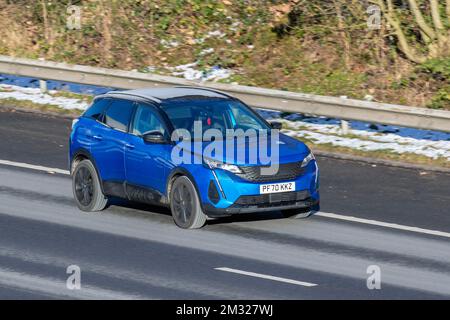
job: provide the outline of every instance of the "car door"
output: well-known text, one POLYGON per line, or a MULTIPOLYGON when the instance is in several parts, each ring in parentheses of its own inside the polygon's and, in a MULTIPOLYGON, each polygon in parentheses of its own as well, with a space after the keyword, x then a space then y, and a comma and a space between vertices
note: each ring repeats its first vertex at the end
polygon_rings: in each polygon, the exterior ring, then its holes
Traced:
POLYGON ((73 121, 73 129, 76 122, 77 124, 76 129, 71 131, 70 143, 70 159, 73 159, 74 154, 81 150, 85 150, 90 152, 91 146, 96 144, 99 142, 93 138, 98 134, 98 127, 104 126, 101 122, 105 111, 109 105, 112 99, 106 98, 97 98, 93 103, 83 114, 80 118, 73 121))
POLYGON ((166 183, 166 177, 168 173, 168 161, 170 160, 171 148, 170 144, 149 143, 144 141, 142 137, 145 133, 159 131, 169 140, 169 134, 167 128, 156 108, 148 104, 139 102, 137 104, 133 122, 130 129, 129 141, 125 151, 125 161, 127 185, 127 193, 131 199, 144 202, 160 202, 161 196, 165 193, 166 183))
POLYGON ((109 195, 125 197, 124 187, 123 186, 126 179, 125 172, 125 165, 124 154, 125 146, 128 141, 128 129, 134 108, 134 102, 120 99, 114 99, 106 110, 103 117, 102 121, 95 125, 92 132, 93 136, 93 142, 91 145, 91 153, 94 158, 100 175, 103 181, 104 192, 109 195))

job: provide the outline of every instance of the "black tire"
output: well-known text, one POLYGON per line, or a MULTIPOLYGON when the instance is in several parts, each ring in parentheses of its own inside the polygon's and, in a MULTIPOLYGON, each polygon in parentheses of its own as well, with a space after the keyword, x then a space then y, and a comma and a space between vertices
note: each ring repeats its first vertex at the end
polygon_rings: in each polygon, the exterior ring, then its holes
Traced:
POLYGON ((107 206, 108 198, 103 194, 98 176, 94 166, 90 160, 83 160, 77 164, 73 171, 72 178, 72 187, 75 201, 79 209, 83 211, 90 212, 101 211, 107 206))
POLYGON ((185 176, 180 176, 173 183, 170 194, 170 205, 173 219, 176 225, 185 229, 199 229, 205 225, 207 217, 202 210, 197 192, 193 184, 189 178, 185 176))

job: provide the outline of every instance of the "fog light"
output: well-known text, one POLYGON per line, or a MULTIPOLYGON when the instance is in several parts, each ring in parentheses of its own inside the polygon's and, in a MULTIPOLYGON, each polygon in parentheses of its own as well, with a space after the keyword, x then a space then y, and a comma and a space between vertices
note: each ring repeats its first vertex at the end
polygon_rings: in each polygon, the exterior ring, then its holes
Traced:
POLYGON ((220 199, 220 197, 218 191, 214 182, 212 181, 214 180, 210 180, 208 191, 208 196, 212 203, 217 204, 220 199))

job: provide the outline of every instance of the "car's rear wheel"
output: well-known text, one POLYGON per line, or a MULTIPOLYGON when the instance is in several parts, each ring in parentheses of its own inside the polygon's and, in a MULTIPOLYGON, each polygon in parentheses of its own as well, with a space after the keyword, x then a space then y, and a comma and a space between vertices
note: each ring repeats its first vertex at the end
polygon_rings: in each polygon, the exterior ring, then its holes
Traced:
POLYGON ((72 178, 72 185, 75 201, 79 209, 83 211, 90 212, 101 211, 106 207, 108 200, 102 192, 101 185, 94 166, 90 160, 83 160, 77 164, 73 171, 72 178))
POLYGON ((202 227, 206 224, 207 217, 202 210, 197 192, 193 184, 189 178, 185 176, 180 176, 173 183, 170 194, 170 205, 174 221, 179 227, 187 229, 197 229, 202 227))

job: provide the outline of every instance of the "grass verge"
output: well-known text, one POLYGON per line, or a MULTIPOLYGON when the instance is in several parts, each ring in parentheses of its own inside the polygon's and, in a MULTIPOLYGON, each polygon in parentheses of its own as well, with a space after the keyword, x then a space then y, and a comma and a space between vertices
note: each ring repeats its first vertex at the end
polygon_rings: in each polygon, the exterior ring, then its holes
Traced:
POLYGON ((331 144, 318 144, 310 140, 303 138, 299 139, 304 142, 314 151, 331 152, 357 156, 392 161, 401 162, 407 164, 414 164, 446 168, 450 168, 450 161, 442 157, 434 159, 424 156, 411 153, 405 153, 401 154, 393 152, 389 150, 370 151, 366 151, 354 149, 346 147, 334 146, 331 144))
POLYGON ((71 116, 75 117, 80 115, 84 111, 77 109, 64 109, 56 105, 48 104, 38 104, 31 101, 23 100, 19 100, 12 98, 0 99, 1 105, 13 108, 30 110, 39 111, 45 113, 49 113, 67 116, 71 116))

